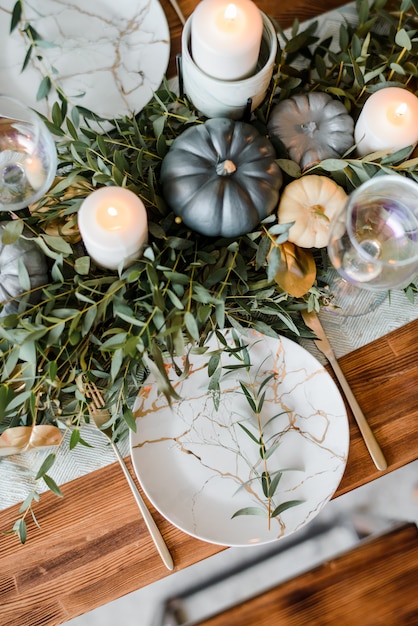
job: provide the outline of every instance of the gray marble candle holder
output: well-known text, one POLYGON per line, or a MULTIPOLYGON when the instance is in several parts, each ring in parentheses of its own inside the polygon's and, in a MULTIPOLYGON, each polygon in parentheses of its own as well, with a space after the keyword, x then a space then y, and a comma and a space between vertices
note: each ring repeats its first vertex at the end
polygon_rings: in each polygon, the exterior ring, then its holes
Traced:
POLYGON ((222 80, 210 76, 201 70, 194 62, 191 51, 191 16, 187 20, 183 30, 182 39, 181 72, 182 86, 185 93, 199 112, 209 118, 218 117, 225 117, 237 120, 242 118, 248 109, 248 103, 251 102, 251 111, 261 104, 265 97, 272 77, 277 50, 277 34, 272 23, 265 14, 261 13, 263 21, 263 33, 256 73, 248 78, 234 81, 222 80))

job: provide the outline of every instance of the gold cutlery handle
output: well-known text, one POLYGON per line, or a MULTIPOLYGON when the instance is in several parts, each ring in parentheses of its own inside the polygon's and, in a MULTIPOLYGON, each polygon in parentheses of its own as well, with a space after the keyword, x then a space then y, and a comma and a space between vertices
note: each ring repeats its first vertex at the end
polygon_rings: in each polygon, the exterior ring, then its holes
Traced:
POLYGON ((364 440, 365 444, 376 467, 383 472, 387 467, 387 463, 382 451, 353 393, 338 362, 336 358, 328 358, 329 362, 342 388, 364 440))
POLYGON ((180 20, 183 26, 185 25, 186 20, 176 0, 170 0, 170 4, 171 4, 173 8, 180 20))
POLYGON ((145 523, 157 549, 166 567, 170 570, 174 570, 174 564, 170 553, 160 532, 149 511, 141 495, 126 466, 122 456, 116 444, 112 441, 112 446, 116 456, 121 466, 141 513, 145 523))

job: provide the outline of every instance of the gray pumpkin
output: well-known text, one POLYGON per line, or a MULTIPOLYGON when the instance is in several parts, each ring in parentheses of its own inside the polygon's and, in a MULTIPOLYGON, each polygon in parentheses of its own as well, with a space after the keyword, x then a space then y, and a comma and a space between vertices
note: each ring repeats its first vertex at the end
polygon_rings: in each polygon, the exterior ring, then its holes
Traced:
POLYGON ((268 129, 270 136, 279 138, 288 151, 291 159, 300 165, 302 169, 316 162, 329 158, 338 158, 354 145, 354 122, 344 105, 327 94, 318 92, 304 94, 296 95, 282 101, 273 107, 268 124, 268 129))
MULTIPOLYGON (((47 265, 45 256, 36 243, 26 239, 20 238, 15 242, 11 244, 2 244, 2 235, 6 222, 0 222, 0 303, 3 304, 0 311, 0 317, 18 312, 19 301, 25 290, 22 287, 19 280, 19 259, 22 259, 30 278, 31 290, 47 283, 48 278, 47 265)), ((31 303, 39 302, 40 292, 30 293, 28 300, 31 303)), ((23 236, 30 237, 31 233, 25 228, 23 231, 23 236)))
POLYGON ((164 198, 173 211, 190 229, 208 236, 236 237, 251 232, 261 220, 270 215, 277 205, 282 179, 281 171, 275 161, 275 152, 270 142, 249 124, 224 118, 215 118, 188 129, 175 139, 162 164, 161 179, 164 198))

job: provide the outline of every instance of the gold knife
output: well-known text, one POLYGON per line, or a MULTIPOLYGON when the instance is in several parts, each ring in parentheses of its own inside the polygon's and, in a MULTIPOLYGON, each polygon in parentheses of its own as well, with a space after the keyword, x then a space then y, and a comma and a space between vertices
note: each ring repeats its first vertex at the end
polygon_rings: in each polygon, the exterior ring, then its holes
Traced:
POLYGON ((317 315, 314 311, 310 312, 306 311, 302 311, 302 316, 306 324, 315 334, 317 338, 314 342, 319 349, 329 362, 339 382, 356 421, 370 455, 377 469, 384 471, 387 467, 387 463, 380 447, 343 373, 335 356, 334 352, 317 315))

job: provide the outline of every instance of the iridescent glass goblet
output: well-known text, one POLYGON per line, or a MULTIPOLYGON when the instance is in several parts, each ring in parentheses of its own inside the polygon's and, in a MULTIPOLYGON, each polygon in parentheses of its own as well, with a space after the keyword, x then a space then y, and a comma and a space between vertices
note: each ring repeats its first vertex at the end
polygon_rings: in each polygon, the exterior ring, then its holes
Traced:
POLYGON ((57 153, 53 139, 42 119, 31 109, 16 99, 5 95, 0 95, 0 210, 19 210, 40 199, 45 192, 49 189, 55 176, 57 164, 57 153))
POLYGON ((331 262, 341 277, 339 285, 335 281, 331 287, 333 292, 344 290, 341 280, 345 281, 352 301, 352 309, 356 309, 355 291, 362 289, 375 292, 374 301, 381 300, 384 293, 391 289, 405 287, 418 276, 418 183, 401 175, 394 174, 377 176, 364 183, 352 192, 345 207, 336 217, 331 226, 328 252, 331 262))

